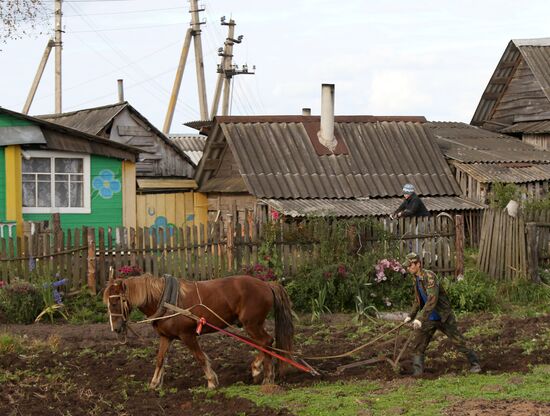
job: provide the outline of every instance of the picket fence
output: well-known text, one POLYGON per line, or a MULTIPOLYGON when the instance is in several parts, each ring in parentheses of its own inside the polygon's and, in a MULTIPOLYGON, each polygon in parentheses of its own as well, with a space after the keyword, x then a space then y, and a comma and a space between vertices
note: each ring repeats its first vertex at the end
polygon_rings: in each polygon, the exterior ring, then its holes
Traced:
MULTIPOLYGON (((71 288, 77 289, 87 285, 94 293, 104 286, 112 269, 117 273, 124 266, 137 266, 143 271, 159 276, 168 274, 192 280, 205 280, 238 273, 263 261, 262 245, 273 236, 273 223, 263 223, 252 220, 243 223, 228 221, 182 228, 83 228, 60 230, 54 233, 48 233, 0 238, 0 279, 9 282, 17 278, 29 280, 34 276, 57 276, 69 279, 71 288)), ((397 244, 401 257, 410 251, 416 251, 423 256, 426 266, 439 273, 448 275, 461 274, 463 265, 462 257, 464 234, 462 217, 443 216, 427 218, 408 218, 397 221, 379 220, 383 224, 349 225, 348 250, 359 255, 371 249, 376 244, 397 244), (379 232, 381 228, 385 229, 383 238, 379 232)), ((291 276, 302 266, 319 258, 320 239, 329 239, 341 222, 333 220, 324 221, 280 222, 275 225, 277 236, 271 243, 285 276, 291 276)))

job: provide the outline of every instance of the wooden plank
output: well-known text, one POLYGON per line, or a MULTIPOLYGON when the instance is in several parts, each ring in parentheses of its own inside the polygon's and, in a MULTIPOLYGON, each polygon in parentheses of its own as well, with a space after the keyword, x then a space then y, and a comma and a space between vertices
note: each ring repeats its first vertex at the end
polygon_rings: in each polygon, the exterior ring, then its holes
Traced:
POLYGON ((152 274, 155 276, 159 276, 159 269, 158 258, 159 254, 158 249, 158 238, 159 234, 158 233, 159 229, 157 228, 151 228, 151 251, 152 249, 151 257, 152 265, 151 263, 152 274))
MULTIPOLYGON (((73 289, 81 289, 82 283, 80 280, 80 274, 78 268, 80 260, 80 253, 76 254, 78 255, 71 256, 71 263, 72 275, 73 279, 72 286, 73 289)), ((74 233, 74 243, 75 247, 81 246, 80 232, 80 228, 75 228, 74 233)))
POLYGON ((152 262, 151 243, 150 245, 152 230, 154 233, 154 230, 144 226, 143 231, 144 249, 145 255, 144 266, 143 270, 147 273, 152 273, 152 262))
POLYGON ((191 227, 186 225, 185 230, 185 259, 186 257, 185 266, 185 278, 190 280, 194 279, 193 272, 193 254, 191 236, 191 227))
POLYGON ((166 260, 165 256, 166 254, 165 249, 166 235, 167 229, 163 227, 159 227, 157 230, 158 234, 157 239, 158 251, 157 256, 158 270, 156 275, 161 276, 166 273, 166 260))
POLYGON ((136 247, 136 264, 144 273, 145 269, 145 262, 144 239, 144 231, 143 227, 138 227, 136 231, 136 236, 137 240, 136 247))
POLYGON ((87 243, 88 247, 87 254, 87 285, 88 289, 91 294, 96 295, 97 293, 96 268, 96 248, 95 233, 95 229, 90 226, 87 230, 87 243))
POLYGON ((206 238, 205 225, 202 223, 200 223, 198 229, 199 227, 199 237, 200 247, 198 251, 200 275, 200 280, 208 280, 207 263, 206 259, 208 255, 206 248, 206 238))
POLYGON ((193 244, 192 246, 193 248, 193 278, 196 280, 200 280, 201 277, 199 271, 199 247, 198 249, 199 243, 199 231, 196 224, 191 228, 193 244))
MULTIPOLYGON (((9 276, 8 269, 9 265, 7 261, 0 261, 0 272, 2 276, 2 280, 3 278, 8 284, 11 283, 10 274, 9 276)), ((4 237, 0 239, 0 259, 6 259, 8 258, 7 247, 7 239, 8 238, 4 237)))

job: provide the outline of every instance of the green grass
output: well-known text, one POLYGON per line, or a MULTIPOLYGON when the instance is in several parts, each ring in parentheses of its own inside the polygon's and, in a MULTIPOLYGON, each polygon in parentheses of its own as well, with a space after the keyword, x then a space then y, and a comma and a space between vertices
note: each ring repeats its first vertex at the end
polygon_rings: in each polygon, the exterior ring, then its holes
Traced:
POLYGON ((321 383, 307 387, 290 387, 281 393, 270 395, 262 393, 259 386, 252 386, 238 384, 219 390, 228 397, 242 397, 250 400, 259 405, 278 409, 285 408, 299 416, 320 416, 370 414, 374 416, 392 414, 406 414, 412 416, 431 416, 440 415, 442 410, 459 400, 476 399, 498 400, 503 399, 515 399, 537 401, 550 397, 550 366, 537 366, 529 374, 518 374, 447 376, 434 380, 419 380, 405 379, 389 383, 361 381, 333 383, 321 383))

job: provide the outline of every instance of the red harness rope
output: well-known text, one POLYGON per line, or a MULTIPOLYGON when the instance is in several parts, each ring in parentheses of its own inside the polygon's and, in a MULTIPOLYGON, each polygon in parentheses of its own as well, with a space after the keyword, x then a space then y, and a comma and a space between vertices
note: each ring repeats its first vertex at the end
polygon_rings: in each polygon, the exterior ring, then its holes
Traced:
POLYGON ((207 322, 205 318, 201 317, 197 324, 197 333, 199 336, 202 331, 203 326, 206 325, 210 327, 215 330, 232 337, 245 343, 261 351, 289 364, 305 372, 314 374, 316 372, 312 369, 298 363, 288 358, 267 349, 261 346, 256 344, 245 337, 239 335, 223 329, 216 326, 207 322))

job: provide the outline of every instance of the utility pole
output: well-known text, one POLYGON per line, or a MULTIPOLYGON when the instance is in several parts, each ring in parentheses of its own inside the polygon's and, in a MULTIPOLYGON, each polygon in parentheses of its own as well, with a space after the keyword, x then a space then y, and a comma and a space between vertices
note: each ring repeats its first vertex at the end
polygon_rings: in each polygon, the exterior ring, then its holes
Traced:
POLYGON ((55 113, 62 113, 62 0, 55 0, 55 5, 54 9, 55 13, 55 24, 54 45, 56 49, 55 52, 55 113))
POLYGON ((168 108, 163 127, 163 133, 168 134, 170 130, 177 101, 185 67, 190 46, 192 34, 192 28, 187 28, 186 34, 183 45, 179 63, 176 74, 168 108))
MULTIPOLYGON (((228 33, 223 48, 219 48, 218 55, 221 56, 221 60, 217 70, 218 74, 211 111, 210 119, 213 119, 217 114, 220 99, 222 90, 222 86, 225 78, 223 69, 225 68, 226 61, 229 54, 229 45, 234 43, 234 37, 235 21, 231 18, 228 23, 225 21, 225 17, 221 17, 221 25, 228 26, 228 33)), ((242 39, 241 35, 236 41, 236 42, 240 43, 242 39)))
POLYGON ((28 114, 42 76, 50 54, 53 47, 55 43, 53 39, 49 39, 40 62, 28 95, 22 111, 23 114, 28 114))
POLYGON ((168 134, 170 130, 182 80, 191 43, 191 38, 193 38, 195 54, 195 61, 200 112, 201 119, 206 120, 208 116, 206 89, 205 82, 203 57, 200 25, 205 23, 200 21, 199 12, 206 10, 203 8, 199 9, 197 0, 190 0, 191 23, 186 33, 175 78, 163 128, 163 133, 168 134))
POLYGON ((198 88, 200 111, 201 119, 206 120, 208 116, 208 110, 204 69, 203 53, 202 51, 201 32, 200 25, 205 22, 200 22, 199 12, 205 10, 204 8, 198 9, 198 0, 190 0, 191 8, 192 23, 195 59, 196 75, 198 88))
POLYGON ((234 38, 234 33, 236 24, 233 18, 226 22, 225 17, 221 17, 221 25, 228 26, 228 34, 223 48, 218 49, 218 55, 221 56, 221 61, 217 68, 218 76, 210 116, 212 120, 217 114, 223 83, 223 93, 222 114, 227 115, 229 111, 230 91, 232 77, 241 74, 255 74, 248 70, 248 65, 243 65, 240 71, 237 65, 232 64, 233 52, 233 46, 236 42, 238 44, 242 42, 243 36, 239 34, 238 38, 234 38))

